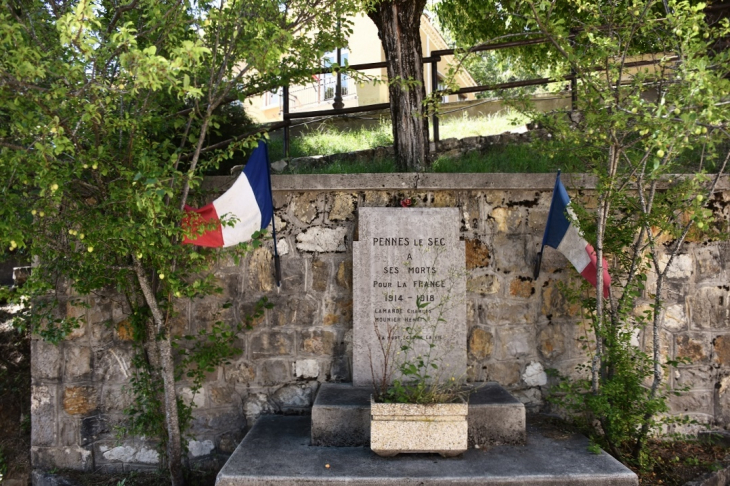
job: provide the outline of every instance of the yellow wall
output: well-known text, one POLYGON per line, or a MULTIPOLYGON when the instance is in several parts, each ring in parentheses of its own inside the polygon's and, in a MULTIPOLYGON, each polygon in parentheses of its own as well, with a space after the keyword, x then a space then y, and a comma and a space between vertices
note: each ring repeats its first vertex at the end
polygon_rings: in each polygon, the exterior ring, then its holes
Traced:
MULTIPOLYGON (((378 34, 376 26, 366 15, 360 14, 352 18, 352 33, 348 40, 350 65, 380 62, 385 61, 385 57, 378 34)), ((359 82, 349 81, 350 92, 342 99, 346 107, 368 105, 387 102, 388 98, 387 83, 359 82)), ((250 103, 246 103, 246 111, 256 122, 270 122, 282 119, 279 106, 264 106, 264 96, 251 97, 250 103)), ((421 39, 424 57, 430 56, 431 51, 449 48, 424 14, 421 24, 421 39)), ((315 104, 308 104, 299 108, 296 98, 290 102, 290 112, 330 110, 332 105, 331 100, 315 104)), ((362 70, 360 75, 387 81, 387 72, 385 68, 362 70)), ((426 93, 431 93, 431 65, 427 63, 424 67, 424 78, 426 93)), ((472 86, 476 84, 468 73, 463 73, 457 76, 457 83, 461 86, 472 86)), ((438 72, 441 77, 445 77, 448 70, 448 64, 454 57, 444 57, 438 64, 438 72)), ((450 95, 447 101, 452 102, 467 99, 474 99, 473 93, 460 98, 456 95, 450 95)), ((292 93, 297 88, 292 86, 292 93)))

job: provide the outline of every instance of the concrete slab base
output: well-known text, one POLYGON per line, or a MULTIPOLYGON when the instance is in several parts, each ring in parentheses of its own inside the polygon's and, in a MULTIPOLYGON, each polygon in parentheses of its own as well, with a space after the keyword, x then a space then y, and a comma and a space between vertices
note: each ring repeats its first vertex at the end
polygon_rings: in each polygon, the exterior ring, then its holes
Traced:
POLYGON ((457 486, 493 485, 528 486, 637 486, 639 481, 635 474, 606 453, 594 454, 588 452, 589 441, 580 435, 552 438, 535 428, 529 428, 526 442, 524 446, 505 445, 484 449, 471 449, 457 458, 445 458, 432 454, 401 455, 391 458, 381 458, 366 447, 320 447, 310 445, 311 422, 308 416, 263 416, 256 423, 218 474, 216 486, 272 486, 325 485, 370 486, 421 485, 426 486, 446 485, 457 486))
MULTIPOLYGON (((370 398, 372 387, 355 387, 351 384, 338 384, 326 383, 321 385, 312 410, 312 444, 319 446, 347 447, 352 446, 370 446, 370 398)), ((470 447, 500 444, 522 444, 525 439, 525 406, 495 382, 481 384, 469 397, 469 410, 468 415, 470 447)))

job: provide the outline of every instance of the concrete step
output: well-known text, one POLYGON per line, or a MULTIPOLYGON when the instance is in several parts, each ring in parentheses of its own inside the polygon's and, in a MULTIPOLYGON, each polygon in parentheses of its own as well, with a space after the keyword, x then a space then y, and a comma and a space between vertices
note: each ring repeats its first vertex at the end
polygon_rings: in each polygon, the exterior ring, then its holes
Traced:
MULTIPOLYGON (((351 384, 336 384, 324 383, 320 388, 312 409, 312 445, 341 447, 360 446, 369 446, 370 438, 370 396, 373 390, 369 387, 355 387, 351 384)), ((522 444, 525 439, 525 406, 495 382, 480 384, 469 396, 469 447, 502 444, 522 444)))
POLYGON ((539 428, 529 427, 525 445, 503 445, 485 449, 471 449, 457 458, 445 458, 432 454, 403 454, 390 458, 379 457, 367 447, 319 447, 310 445, 311 423, 308 416, 263 416, 258 420, 219 473, 216 486, 297 486, 304 485, 353 486, 440 485, 463 486, 488 485, 533 486, 637 486, 639 481, 635 474, 606 453, 594 454, 588 451, 589 442, 585 437, 578 435, 566 435, 556 439, 554 434, 542 434, 539 428))

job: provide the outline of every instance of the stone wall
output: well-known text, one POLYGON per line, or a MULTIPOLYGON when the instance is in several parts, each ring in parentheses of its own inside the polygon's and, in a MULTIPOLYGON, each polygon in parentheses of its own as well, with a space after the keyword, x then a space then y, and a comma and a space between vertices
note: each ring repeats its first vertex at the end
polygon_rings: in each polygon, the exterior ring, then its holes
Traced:
MULTIPOLYGON (((282 291, 277 294, 272 273, 272 246, 261 248, 237 265, 222 251, 211 269, 225 291, 222 296, 179 302, 174 332, 191 333, 220 319, 240 321, 263 294, 276 305, 238 337, 241 357, 210 374, 201 394, 194 397, 197 405, 189 449, 191 460, 213 460, 229 455, 252 422, 262 413, 306 413, 322 381, 351 381, 352 337, 352 241, 356 239, 357 207, 396 206, 408 196, 422 206, 461 208, 461 233, 466 243, 469 379, 476 381, 497 380, 534 411, 542 407, 547 384, 546 367, 575 377, 575 366, 586 361, 578 339, 587 332, 576 307, 568 305, 558 289, 559 282, 578 277, 558 251, 546 248, 541 275, 532 281, 532 260, 539 249, 555 175, 495 174, 392 174, 382 175, 275 176, 273 180, 283 279, 282 291)), ((115 428, 123 424, 123 408, 131 402, 124 388, 129 376, 132 350, 124 303, 114 295, 86 297, 87 309, 68 302, 62 312, 83 316, 87 324, 58 346, 34 340, 32 350, 32 457, 35 468, 67 467, 98 470, 155 466, 159 459, 152 443, 144 439, 115 439, 115 428)), ((667 309, 661 336, 663 357, 689 357, 693 362, 666 377, 670 387, 691 386, 691 391, 670 400, 671 410, 724 428, 730 425, 730 245, 720 242, 690 242, 684 247, 667 284, 667 309)), ((717 217, 730 223, 730 183, 725 179, 713 204, 717 217)), ((566 187, 591 189, 591 179, 582 176, 563 175, 566 187)), ((210 178, 205 185, 213 193, 225 189, 231 178, 210 178)), ((651 335, 636 335, 636 344, 650 345, 651 335)), ((181 382, 179 394, 190 397, 189 383, 181 382)))

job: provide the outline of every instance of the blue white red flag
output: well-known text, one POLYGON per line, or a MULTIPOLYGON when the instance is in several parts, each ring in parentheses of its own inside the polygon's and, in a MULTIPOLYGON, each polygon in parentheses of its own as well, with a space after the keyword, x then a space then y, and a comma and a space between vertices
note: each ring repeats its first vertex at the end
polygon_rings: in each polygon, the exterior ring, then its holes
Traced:
MULTIPOLYGON (((567 192, 560 179, 560 172, 558 172, 556 179, 552 200, 547 222, 542 243, 541 253, 546 245, 556 249, 563 254, 583 277, 595 287, 597 283, 597 259, 595 249, 583 237, 581 230, 572 221, 578 221, 570 205, 570 199, 567 192)), ((608 297, 611 279, 608 270, 608 265, 604 257, 602 260, 603 286, 604 297, 608 297)))
POLYGON ((182 243, 208 247, 228 247, 250 240, 255 232, 265 228, 270 224, 273 214, 273 206, 270 182, 268 153, 267 146, 262 140, 251 155, 241 174, 230 189, 211 203, 199 209, 185 206, 186 215, 183 220, 183 227, 191 230, 211 221, 217 221, 217 226, 192 239, 185 238, 182 243), (222 217, 236 220, 235 224, 223 226, 220 221, 222 217))

